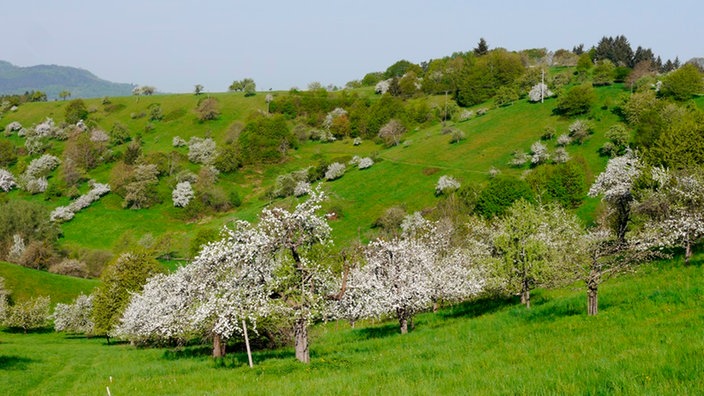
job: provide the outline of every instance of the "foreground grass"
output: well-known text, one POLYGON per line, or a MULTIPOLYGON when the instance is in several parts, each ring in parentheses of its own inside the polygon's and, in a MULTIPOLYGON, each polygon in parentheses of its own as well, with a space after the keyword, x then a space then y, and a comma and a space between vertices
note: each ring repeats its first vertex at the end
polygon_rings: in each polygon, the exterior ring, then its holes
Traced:
POLYGON ((417 317, 415 330, 405 336, 399 335, 395 323, 390 322, 353 329, 341 322, 317 326, 314 331, 310 366, 296 363, 291 349, 254 352, 255 369, 247 368, 245 355, 236 347, 224 360, 217 362, 208 357, 208 348, 193 347, 177 351, 169 349, 136 349, 125 344, 107 346, 102 339, 74 338, 53 333, 28 335, 0 333, 0 394, 105 394, 108 385, 113 395, 136 394, 184 395, 255 394, 637 394, 700 394, 704 388, 704 338, 701 331, 704 320, 704 281, 701 264, 687 267, 672 262, 643 267, 638 273, 610 281, 604 285, 601 297, 601 313, 596 317, 585 316, 585 298, 581 285, 552 291, 536 291, 534 308, 528 312, 512 300, 488 300, 458 306, 417 317))

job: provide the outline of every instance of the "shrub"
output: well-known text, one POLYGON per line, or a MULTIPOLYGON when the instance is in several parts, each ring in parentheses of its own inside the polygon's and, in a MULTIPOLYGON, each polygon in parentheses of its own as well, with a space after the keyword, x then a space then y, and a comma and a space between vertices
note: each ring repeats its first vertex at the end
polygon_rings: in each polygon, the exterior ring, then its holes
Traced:
POLYGON ((570 158, 569 154, 564 147, 557 147, 555 151, 553 156, 552 157, 554 162, 557 163, 563 163, 568 162, 570 158))
POLYGON ((325 179, 331 181, 339 178, 343 176, 345 172, 345 165, 338 162, 336 162, 329 165, 325 173, 325 179))
POLYGON ((458 129, 453 129, 450 141, 451 144, 460 142, 461 141, 465 139, 466 139, 465 133, 462 131, 458 129))
POLYGON ((575 120, 569 127, 569 135, 576 144, 582 144, 588 137, 592 132, 592 127, 590 123, 586 121, 582 120, 575 120))
POLYGON ((436 185, 435 191, 435 195, 448 194, 451 192, 455 191, 461 187, 460 183, 455 179, 451 176, 443 175, 439 179, 436 185))
POLYGON ((198 118, 201 122, 206 121, 213 120, 217 119, 220 115, 219 103, 218 103, 217 99, 210 97, 212 98, 206 98, 199 101, 196 111, 198 118))
POLYGON ((194 192, 191 185, 189 181, 185 181, 177 184, 175 188, 172 193, 173 206, 178 207, 185 207, 191 200, 194 196, 194 192))
POLYGON ((593 88, 590 84, 582 84, 582 85, 574 87, 558 98, 558 102, 555 111, 558 114, 569 116, 584 114, 590 111, 593 104, 596 100, 596 95, 593 88))
POLYGON ((400 142, 401 136, 405 133, 406 129, 404 125, 400 121, 396 119, 392 119, 384 125, 379 131, 378 136, 384 141, 386 145, 393 146, 398 145, 400 142))
POLYGON ((503 176, 500 176, 490 179, 489 184, 482 190, 477 199, 475 210, 476 212, 486 218, 491 218, 495 216, 500 216, 516 201, 522 198, 532 202, 533 200, 533 193, 529 185, 523 180, 513 177, 503 176))
POLYGON ((533 86, 529 92, 528 97, 529 97, 529 101, 533 102, 537 102, 554 95, 553 91, 550 91, 546 84, 540 83, 533 86))
POLYGON ((509 163, 511 166, 520 167, 524 165, 528 162, 529 157, 527 153, 520 151, 517 150, 513 152, 513 157, 509 163))
POLYGON ((12 173, 4 169, 0 168, 0 190, 7 192, 11 190, 17 186, 15 179, 12 173))
POLYGON ((16 122, 18 121, 14 121, 9 124, 5 127, 6 132, 15 132, 19 131, 23 128, 21 124, 22 123, 16 122))
POLYGON ((192 137, 188 143, 189 150, 188 157, 190 162, 204 164, 211 164, 215 159, 217 155, 215 141, 211 138, 206 138, 192 137))
POLYGON ((18 260, 19 264, 26 267, 34 269, 45 270, 47 269, 56 262, 57 258, 56 254, 52 246, 48 243, 44 241, 35 241, 30 242, 18 260))
POLYGON ((26 175, 33 178, 45 177, 46 176, 57 167, 60 165, 61 161, 56 157, 52 155, 48 154, 44 154, 39 158, 32 160, 26 169, 25 172, 26 175))
POLYGON ((65 122, 69 124, 75 124, 82 120, 86 119, 88 115, 88 111, 86 107, 85 102, 81 99, 75 99, 68 103, 65 109, 65 122))
POLYGON ((48 324, 50 301, 50 297, 37 297, 24 301, 20 302, 10 307, 4 323, 6 327, 17 328, 21 328, 25 333, 29 330, 43 328, 48 324))
POLYGON ((54 327, 55 331, 60 332, 83 334, 93 334, 94 323, 92 319, 93 299, 92 295, 87 296, 81 293, 72 304, 64 304, 60 303, 56 305, 52 318, 54 319, 54 327))
POLYGON ((565 146, 571 143, 571 139, 568 134, 563 134, 559 136, 556 142, 557 145, 560 146, 565 146))
POLYGON ((359 170, 370 168, 374 163, 374 162, 370 157, 366 157, 360 159, 357 165, 359 170))
POLYGON ((541 137, 542 140, 550 140, 555 137, 556 131, 554 127, 549 126, 545 128, 542 136, 541 137))
POLYGON ((64 275, 76 277, 86 278, 89 274, 87 265, 83 262, 75 259, 65 259, 60 262, 56 264, 49 266, 49 272, 64 275))
POLYGON ((185 140, 178 136, 174 136, 172 140, 172 146, 175 147, 182 147, 187 145, 187 143, 185 140))
POLYGON ((311 190, 311 186, 309 182, 305 181, 299 181, 296 185, 294 189, 293 194, 294 196, 299 197, 308 194, 311 190))
POLYGON ((547 148, 543 143, 538 141, 531 145, 531 164, 536 165, 547 162, 549 158, 549 154, 547 148))

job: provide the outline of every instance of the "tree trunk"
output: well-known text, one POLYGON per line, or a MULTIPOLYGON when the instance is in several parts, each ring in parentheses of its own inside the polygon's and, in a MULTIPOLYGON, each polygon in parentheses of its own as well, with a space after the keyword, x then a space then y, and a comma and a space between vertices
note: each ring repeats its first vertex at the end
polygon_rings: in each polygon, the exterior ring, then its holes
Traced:
POLYGON ((307 320, 304 318, 298 318, 294 324, 295 348, 296 358, 300 361, 306 364, 310 362, 308 341, 307 332, 307 320))
POLYGON ((589 284, 587 294, 588 298, 588 315, 593 316, 597 315, 598 311, 598 284, 594 283, 593 285, 589 284))
POLYGON ((692 255, 692 251, 691 244, 688 240, 685 244, 685 265, 687 265, 687 267, 690 263, 690 259, 692 255))
POLYGON ((214 334, 213 337, 213 357, 215 358, 224 357, 226 352, 225 348, 226 344, 219 334, 214 334))
POLYGON ((397 308, 397 317, 399 321, 400 328, 401 334, 407 334, 408 332, 408 314, 405 310, 401 308, 397 308))
POLYGON ((598 263, 594 262, 587 281, 588 312, 588 316, 593 316, 597 315, 598 311, 598 287, 600 282, 601 272, 595 268, 598 263))
POLYGON ((438 311, 439 307, 439 302, 436 300, 437 301, 433 301, 433 312, 436 313, 438 311))
POLYGON ((254 367, 253 366, 253 362, 252 357, 249 340, 248 336, 246 323, 244 319, 242 321, 243 330, 245 341, 248 358, 248 360, 250 368, 254 367))
POLYGON ((521 303, 526 306, 527 309, 530 309, 530 291, 529 284, 527 280, 522 281, 521 299, 521 303))

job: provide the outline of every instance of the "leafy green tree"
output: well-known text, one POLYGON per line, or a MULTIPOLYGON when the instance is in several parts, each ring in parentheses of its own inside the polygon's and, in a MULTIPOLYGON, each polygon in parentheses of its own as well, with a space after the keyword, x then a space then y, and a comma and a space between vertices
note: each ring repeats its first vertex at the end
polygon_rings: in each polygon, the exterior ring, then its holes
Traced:
POLYGON ((499 176, 492 179, 487 186, 479 194, 475 208, 475 212, 486 218, 490 218, 503 215, 506 210, 517 200, 522 199, 533 201, 534 195, 529 184, 525 181, 514 177, 506 176, 499 176))
POLYGON ((147 279, 156 274, 164 272, 164 268, 153 256, 151 252, 143 249, 138 249, 122 254, 112 261, 104 270, 101 276, 101 285, 94 291, 93 309, 94 333, 100 335, 105 335, 109 342, 110 332, 118 323, 124 310, 130 301, 131 293, 140 292, 147 279))
POLYGON ((494 270, 508 292, 521 295, 521 303, 530 309, 530 291, 535 288, 555 285, 571 278, 574 249, 575 244, 579 239, 581 228, 576 216, 569 214, 563 209, 557 206, 538 206, 521 199, 514 203, 502 218, 498 220, 496 233, 493 238, 493 242, 496 258, 494 270))
POLYGON ((407 73, 412 71, 418 75, 422 73, 422 69, 417 65, 409 61, 405 60, 401 60, 388 67, 384 74, 385 79, 395 78, 400 78, 407 73))
POLYGON ((18 156, 17 154, 17 150, 13 143, 8 140, 4 139, 0 141, 0 167, 5 167, 9 166, 13 164, 17 161, 18 156))
POLYGON ((535 168, 528 176, 526 180, 529 183, 536 195, 541 197, 541 202, 555 202, 566 208, 576 208, 582 203, 587 191, 586 179, 584 169, 575 161, 570 161, 562 164, 546 165, 535 168))
POLYGON ((598 62, 593 71, 592 77, 594 86, 603 86, 610 85, 614 82, 616 68, 612 62, 607 59, 605 59, 598 62))
POLYGON ((485 39, 482 37, 479 41, 477 45, 478 46, 473 49, 473 53, 478 56, 486 55, 489 51, 489 48, 487 43, 485 39))
POLYGON ((573 116, 588 113, 596 100, 596 95, 591 85, 592 84, 584 84, 574 87, 558 98, 558 102, 555 109, 555 113, 567 116, 573 116))
POLYGON ((507 86, 503 86, 497 89, 494 99, 497 107, 507 106, 518 100, 519 100, 519 95, 513 87, 507 86))
POLYGON ((75 99, 68 103, 65 109, 65 119, 66 123, 71 124, 75 124, 81 120, 86 120, 89 114, 85 103, 82 99, 75 99))
POLYGON ((71 97, 71 92, 67 90, 63 90, 59 93, 59 97, 63 100, 65 100, 69 97, 71 97))
POLYGON ((678 101, 682 101, 690 99, 696 94, 704 92, 704 80, 701 72, 694 64, 686 64, 665 77, 660 92, 663 96, 670 97, 678 101))
POLYGON ((200 84, 196 84, 194 90, 194 94, 197 95, 203 94, 202 93, 204 88, 203 85, 200 84))
POLYGON ((242 131, 238 140, 239 150, 241 154, 242 162, 246 164, 263 163, 275 163, 285 158, 287 151, 295 142, 295 138, 288 127, 285 120, 282 116, 278 116, 268 117, 259 115, 255 115, 247 124, 242 131))
POLYGON ((704 114, 701 110, 691 109, 669 120, 652 145, 644 151, 644 160, 648 163, 674 169, 692 168, 704 163, 704 114))
POLYGON ((457 73, 457 90, 454 98, 460 106, 471 106, 486 101, 492 97, 501 86, 510 86, 520 78, 525 71, 520 55, 501 49, 491 51, 485 55, 475 59, 467 58, 467 64, 457 73))

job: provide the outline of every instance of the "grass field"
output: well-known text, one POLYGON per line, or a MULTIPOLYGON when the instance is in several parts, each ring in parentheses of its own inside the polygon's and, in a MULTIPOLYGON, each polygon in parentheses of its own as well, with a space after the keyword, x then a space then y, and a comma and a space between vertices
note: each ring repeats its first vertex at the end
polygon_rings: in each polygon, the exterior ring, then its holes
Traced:
POLYGON ((357 324, 357 329, 338 321, 313 327, 310 366, 296 362, 291 349, 254 351, 255 368, 248 368, 242 346, 233 345, 227 357, 214 362, 207 346, 181 349, 137 349, 126 344, 106 345, 104 339, 88 339, 52 333, 21 334, 0 332, 0 395, 105 395, 109 386, 112 395, 141 395, 322 394, 524 394, 528 395, 563 394, 694 395, 704 392, 704 276, 701 255, 692 266, 683 266, 679 260, 652 264, 640 268, 637 273, 610 280, 602 286, 600 314, 587 318, 585 293, 581 284, 556 290, 537 290, 533 309, 527 311, 514 300, 486 300, 450 307, 416 317, 416 329, 401 337, 394 322, 357 324))
POLYGON ((5 287, 12 292, 11 296, 13 300, 19 301, 38 296, 50 296, 52 304, 61 303, 69 303, 79 294, 90 294, 93 289, 99 284, 99 280, 78 278, 59 275, 43 271, 35 270, 0 261, 0 277, 5 278, 5 287))

